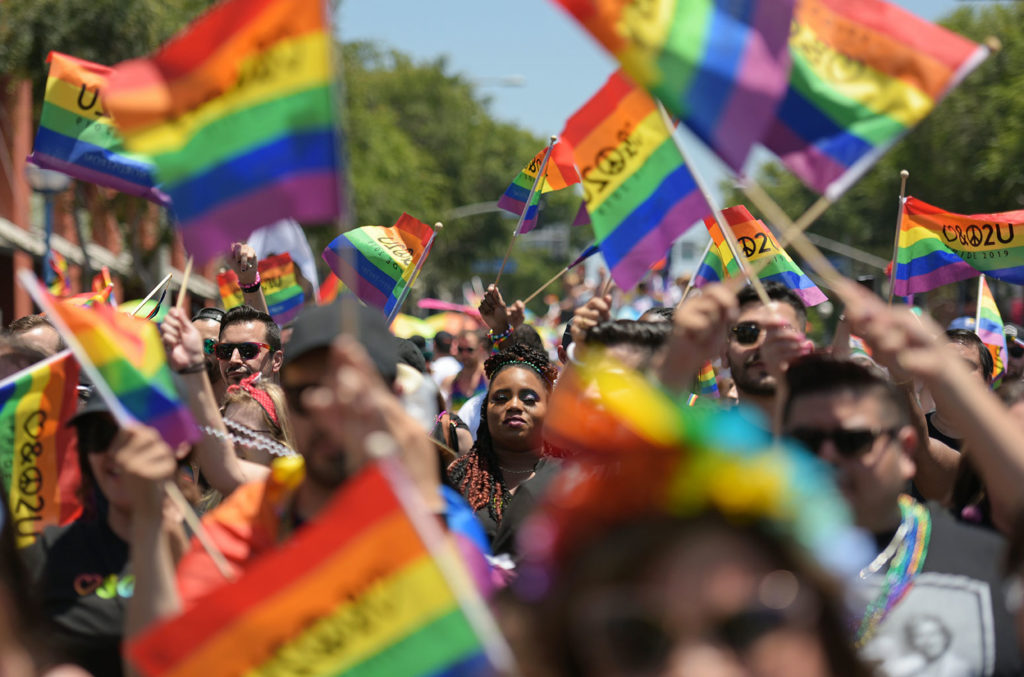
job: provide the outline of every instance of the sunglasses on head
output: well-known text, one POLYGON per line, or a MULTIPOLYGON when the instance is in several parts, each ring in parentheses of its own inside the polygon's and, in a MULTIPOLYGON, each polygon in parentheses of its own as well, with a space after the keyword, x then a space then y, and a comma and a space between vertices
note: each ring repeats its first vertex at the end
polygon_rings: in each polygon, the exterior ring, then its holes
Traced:
POLYGON ((789 436, 800 442, 815 454, 819 454, 822 446, 826 440, 831 440, 839 455, 845 458, 854 458, 862 456, 871 450, 876 439, 883 435, 893 435, 897 429, 884 429, 878 431, 864 428, 860 429, 839 429, 827 431, 811 428, 798 428, 789 432, 789 436))
POLYGON ((751 345, 757 342, 760 337, 763 329, 759 323, 752 321, 748 321, 740 323, 731 328, 730 332, 738 343, 742 345, 751 345))
POLYGON ((254 359, 259 353, 261 349, 265 349, 270 350, 271 346, 265 343, 257 342, 227 343, 219 342, 214 346, 213 351, 216 357, 221 360, 230 360, 235 350, 238 350, 240 357, 244 360, 254 359))

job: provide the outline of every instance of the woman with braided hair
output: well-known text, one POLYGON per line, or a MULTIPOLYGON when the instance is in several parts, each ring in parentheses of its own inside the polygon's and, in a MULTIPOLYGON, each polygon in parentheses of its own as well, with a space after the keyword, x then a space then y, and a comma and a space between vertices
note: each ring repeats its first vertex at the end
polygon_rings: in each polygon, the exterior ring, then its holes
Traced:
POLYGON ((468 501, 490 537, 494 554, 513 553, 513 536, 520 519, 526 515, 555 469, 541 458, 542 432, 547 405, 557 372, 544 353, 522 344, 515 344, 487 359, 484 366, 489 385, 482 408, 477 440, 468 453, 455 460, 448 468, 449 479, 468 501))

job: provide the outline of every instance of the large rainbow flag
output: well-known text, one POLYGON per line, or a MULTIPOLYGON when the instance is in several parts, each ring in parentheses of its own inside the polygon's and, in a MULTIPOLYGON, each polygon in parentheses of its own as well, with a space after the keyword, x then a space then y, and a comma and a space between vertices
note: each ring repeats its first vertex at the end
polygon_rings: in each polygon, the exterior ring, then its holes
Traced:
POLYGON ((777 112, 777 119, 763 141, 809 187, 835 200, 848 188, 898 140, 924 118, 954 87, 986 58, 988 49, 882 0, 798 0, 789 41, 792 63, 788 90, 777 112))
POLYGON ((977 335, 987 347, 993 358, 992 385, 997 388, 1001 383, 1008 363, 1008 353, 1003 322, 997 305, 984 275, 979 277, 979 291, 975 330, 977 335))
POLYGON ((96 384, 98 393, 105 399, 117 418, 125 416, 157 429, 169 445, 173 446, 196 439, 198 430, 192 416, 178 395, 157 326, 146 319, 130 316, 105 303, 80 306, 50 298, 40 287, 36 299, 65 335, 69 345, 80 363, 91 364, 105 384, 96 384), (116 402, 109 401, 112 394, 116 402))
POLYGON ((410 282, 421 258, 428 255, 434 232, 430 227, 404 212, 394 226, 364 226, 341 234, 324 249, 322 256, 335 275, 365 303, 381 309, 389 316, 396 308, 406 287, 410 282))
POLYGON ((720 0, 665 0, 654 3, 637 0, 558 0, 597 40, 617 58, 630 78, 662 101, 668 109, 720 155, 736 171, 741 170, 752 145, 760 140, 772 124, 774 111, 785 94, 790 60, 787 45, 794 0, 745 0, 737 3, 720 0))
MULTIPOLYGON (((270 314, 278 325, 285 325, 297 316, 305 301, 305 295, 296 278, 294 264, 289 253, 285 252, 281 254, 261 259, 258 264, 261 285, 270 314)), ((226 310, 243 304, 244 296, 239 284, 237 274, 230 269, 216 275, 223 305, 226 310)))
POLYGON ((497 207, 521 216, 524 209, 528 210, 519 233, 530 232, 537 224, 540 194, 563 189, 581 181, 573 163, 572 149, 564 143, 555 142, 545 172, 528 208, 526 203, 533 185, 547 152, 547 148, 541 149, 516 177, 498 201, 497 207))
POLYGON ((122 139, 100 99, 112 70, 108 67, 54 51, 46 57, 50 65, 39 126, 29 161, 43 168, 59 171, 78 179, 165 204, 169 198, 155 186, 153 163, 145 156, 127 152, 122 139))
POLYGON ((913 197, 907 197, 904 203, 894 277, 894 293, 900 296, 929 291, 939 286, 976 277, 980 271, 996 279, 1017 284, 1024 284, 1024 210, 984 214, 963 215, 945 211, 913 197))
POLYGON ((224 0, 149 58, 120 63, 111 75, 103 99, 132 151, 152 156, 161 185, 172 198, 174 212, 187 247, 199 264, 227 250, 233 242, 243 240, 256 228, 286 217, 315 222, 330 221, 342 211, 337 105, 332 92, 331 35, 323 0, 224 0))
POLYGON ((19 547, 31 545, 46 526, 67 524, 81 513, 81 504, 79 499, 80 475, 74 431, 65 424, 78 409, 77 391, 79 368, 70 351, 64 351, 0 381, 0 477, 8 500, 13 529, 19 547))
POLYGON ((489 674, 481 642, 438 565, 428 551, 381 470, 374 464, 346 483, 319 517, 281 546, 253 563, 238 581, 224 585, 182 615, 149 628, 126 648, 129 659, 146 677, 173 677, 206 674, 224 677, 259 674, 434 676, 489 674))
POLYGON ((586 205, 600 249, 617 284, 624 290, 632 289, 654 263, 662 259, 674 241, 706 213, 707 206, 681 156, 656 104, 647 92, 635 86, 620 72, 616 72, 596 94, 567 121, 562 139, 571 146, 582 178, 586 205))
MULTIPOLYGON (((759 271, 758 276, 762 281, 776 281, 783 284, 800 296, 806 306, 814 306, 828 299, 796 264, 785 250, 781 248, 771 231, 762 221, 754 218, 744 206, 740 205, 723 210, 723 216, 735 234, 739 244, 752 265, 758 266, 763 258, 770 257, 772 261, 759 271)), ((742 274, 738 261, 734 258, 714 216, 708 216, 704 220, 713 241, 694 278, 694 286, 698 287, 742 274)))

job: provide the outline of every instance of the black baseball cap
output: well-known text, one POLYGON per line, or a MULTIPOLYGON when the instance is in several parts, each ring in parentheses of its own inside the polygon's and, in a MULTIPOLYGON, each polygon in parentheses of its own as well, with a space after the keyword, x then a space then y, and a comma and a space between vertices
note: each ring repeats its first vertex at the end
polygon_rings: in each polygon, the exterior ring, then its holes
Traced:
MULTIPOLYGON (((339 299, 329 305, 321 306, 309 306, 303 310, 295 321, 291 338, 284 348, 284 366, 315 349, 328 347, 342 332, 342 304, 349 301, 339 299)), ((396 376, 398 357, 394 336, 390 333, 381 312, 373 308, 357 306, 357 339, 367 351, 385 382, 392 383, 396 376)))
POLYGON ((190 319, 194 322, 200 320, 211 320, 221 324, 226 311, 213 307, 203 307, 190 319))

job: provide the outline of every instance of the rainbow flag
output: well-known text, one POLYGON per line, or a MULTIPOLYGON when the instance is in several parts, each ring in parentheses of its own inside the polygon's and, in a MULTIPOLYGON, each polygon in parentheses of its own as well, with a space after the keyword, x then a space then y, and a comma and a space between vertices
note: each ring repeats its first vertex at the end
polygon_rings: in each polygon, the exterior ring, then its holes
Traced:
POLYGON ((717 399, 721 396, 719 390, 717 383, 716 376, 712 363, 708 360, 701 368, 698 375, 698 386, 700 396, 705 396, 717 399))
POLYGON ((644 91, 636 87, 620 72, 615 72, 607 82, 566 124, 562 139, 571 146, 583 180, 586 205, 600 249, 617 284, 624 290, 632 289, 654 263, 661 259, 674 241, 706 213, 707 207, 673 140, 653 99, 644 91))
MULTIPOLYGON (((778 281, 799 295, 806 306, 814 306, 828 299, 802 271, 779 244, 772 233, 762 221, 754 218, 744 206, 739 205, 723 210, 723 215, 735 234, 749 261, 756 266, 764 257, 771 257, 771 262, 759 272, 758 277, 764 281, 778 281)), ((713 242, 694 279, 694 286, 698 287, 742 274, 739 264, 734 258, 714 216, 708 216, 704 220, 713 242)))
MULTIPOLYGON (((294 264, 289 253, 285 252, 281 254, 261 259, 257 265, 265 298, 270 314, 278 325, 285 325, 297 316, 305 301, 305 295, 296 278, 294 264)), ((216 275, 222 301, 226 310, 243 304, 244 296, 239 286, 237 274, 230 269, 216 275)))
POLYGON ((86 307, 97 305, 113 305, 113 299, 112 294, 113 290, 112 284, 98 291, 85 292, 60 299, 65 303, 86 307))
POLYGON ((526 204, 530 192, 547 152, 547 148, 541 149, 513 181, 498 201, 497 207, 521 216, 525 207, 528 210, 519 233, 525 233, 533 229, 537 223, 540 194, 563 189, 581 181, 573 163, 572 149, 565 144, 556 141, 543 176, 528 208, 526 204))
POLYGON ((164 204, 169 198, 156 187, 152 162, 144 156, 126 151, 121 137, 103 105, 101 94, 105 91, 112 68, 53 51, 46 58, 50 65, 38 131, 28 161, 44 168, 59 171, 75 178, 164 204))
POLYGON ((339 295, 347 289, 345 285, 333 272, 329 272, 324 281, 320 284, 317 302, 318 305, 328 305, 337 299, 339 295))
POLYGON ((894 282, 894 293, 900 296, 929 291, 939 286, 976 277, 980 271, 995 279, 1024 285, 1024 210, 985 214, 964 215, 948 212, 912 197, 907 197, 904 203, 898 244, 894 282))
POLYGON ((789 45, 792 61, 788 90, 776 113, 776 120, 763 141, 807 186, 835 200, 905 134, 929 114, 939 102, 988 56, 988 49, 882 0, 801 0, 797 3, 789 45))
POLYGON ((0 381, 0 475, 8 500, 13 529, 19 547, 31 545, 46 526, 67 524, 77 518, 82 509, 78 496, 80 475, 74 430, 65 425, 78 408, 77 389, 80 368, 69 351, 64 351, 0 381))
POLYGON ((285 218, 316 222, 332 220, 342 212, 337 105, 332 93, 331 36, 323 0, 224 0, 149 58, 120 63, 111 74, 103 102, 113 115, 129 149, 152 156, 163 189, 171 196, 175 215, 187 247, 199 264, 229 249, 232 242, 243 240, 257 227, 285 218))
POLYGON ((633 0, 558 0, 594 37, 620 61, 623 70, 637 83, 662 101, 667 109, 719 154, 737 172, 741 170, 752 145, 760 140, 773 123, 773 114, 786 92, 789 61, 787 42, 794 0, 746 0, 737 3, 718 0, 666 0, 656 3, 633 0))
POLYGON ((190 413, 178 395, 157 326, 146 319, 130 316, 105 303, 81 306, 44 296, 39 302, 65 335, 79 363, 92 364, 117 401, 112 402, 99 384, 97 390, 115 412, 157 429, 171 447, 196 439, 197 428, 190 413))
POLYGON ((152 626, 126 647, 129 660, 147 677, 180 677, 203 674, 224 676, 262 674, 347 675, 472 675, 489 673, 481 642, 441 570, 428 551, 380 468, 375 463, 345 484, 321 515, 278 548, 255 561, 238 580, 220 587, 182 615, 152 626))
POLYGON ((428 255, 433 236, 433 229, 404 212, 393 227, 365 226, 341 234, 324 249, 322 256, 336 276, 365 303, 381 309, 389 316, 396 307, 421 258, 428 255))
POLYGON ((48 288, 51 294, 58 297, 65 297, 70 296, 71 292, 69 269, 68 263, 65 257, 58 252, 51 249, 50 254, 50 266, 55 276, 48 288))
POLYGON ((1003 322, 997 305, 984 275, 981 275, 979 281, 978 305, 977 309, 975 330, 977 335, 987 347, 993 358, 992 384, 993 388, 997 387, 1001 384, 1008 362, 1008 353, 1003 322))

